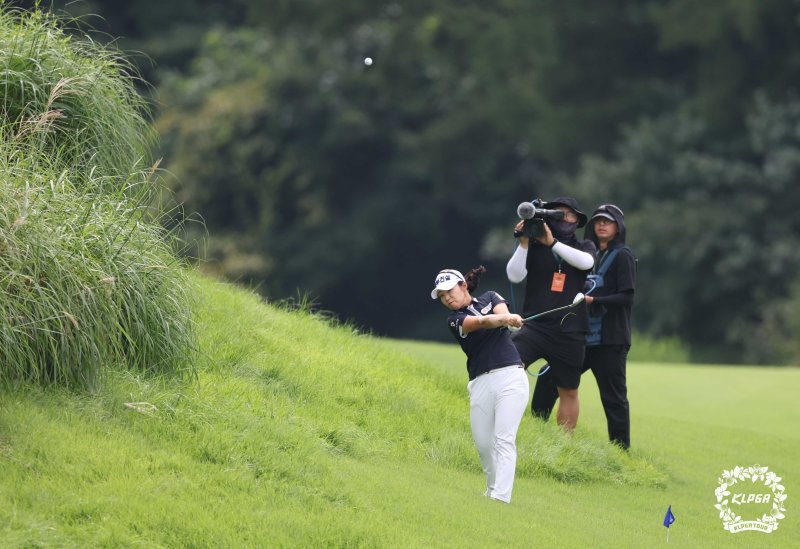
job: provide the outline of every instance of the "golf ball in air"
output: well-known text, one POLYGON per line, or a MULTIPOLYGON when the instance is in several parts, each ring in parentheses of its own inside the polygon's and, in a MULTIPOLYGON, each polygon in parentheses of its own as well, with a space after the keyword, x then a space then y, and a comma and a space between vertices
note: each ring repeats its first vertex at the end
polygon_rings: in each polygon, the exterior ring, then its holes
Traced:
POLYGON ((364 60, 364 64, 367 66, 371 66, 373 62, 372 58, 370 57, 365 57, 364 60))

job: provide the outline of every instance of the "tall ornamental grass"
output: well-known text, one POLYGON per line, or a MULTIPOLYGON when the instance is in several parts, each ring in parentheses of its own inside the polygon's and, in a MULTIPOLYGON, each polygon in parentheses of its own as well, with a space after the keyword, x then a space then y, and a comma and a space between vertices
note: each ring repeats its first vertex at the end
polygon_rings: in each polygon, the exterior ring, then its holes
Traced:
POLYGON ((173 250, 174 238, 158 221, 164 214, 152 201, 159 195, 155 170, 137 168, 148 152, 153 136, 144 116, 143 103, 133 86, 122 59, 92 43, 64 35, 53 17, 42 13, 5 12, 0 5, 0 382, 7 385, 27 380, 45 384, 55 383, 72 387, 94 388, 109 368, 173 375, 191 371, 194 336, 192 321, 193 287, 173 250))
MULTIPOLYGON (((137 80, 135 69, 121 54, 85 38, 80 40, 65 33, 56 17, 40 11, 29 12, 5 9, 0 6, 0 120, 9 133, 54 157, 60 164, 74 172, 90 169, 102 176, 126 174, 149 163, 149 157, 156 135, 146 115, 145 102, 134 86, 137 80)), ((75 183, 109 185, 108 192, 117 190, 110 180, 101 178, 85 178, 75 183)))
MULTIPOLYGON (((122 368, 143 372, 174 374, 189 369, 194 342, 191 316, 192 288, 185 270, 174 255, 164 230, 157 224, 146 221, 143 207, 107 196, 75 192, 76 185, 64 172, 56 173, 42 161, 32 164, 3 165, 0 185, 0 312, 0 380, 7 383, 23 380, 93 388, 106 368, 122 368)), ((80 187, 94 182, 81 180, 80 187)))

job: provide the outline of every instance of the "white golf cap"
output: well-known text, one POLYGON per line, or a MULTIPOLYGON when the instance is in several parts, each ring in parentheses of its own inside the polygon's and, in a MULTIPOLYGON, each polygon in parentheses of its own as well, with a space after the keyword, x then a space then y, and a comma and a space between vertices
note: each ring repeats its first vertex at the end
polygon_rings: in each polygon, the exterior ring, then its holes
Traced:
POLYGON ((444 269, 438 273, 434 282, 435 286, 431 293, 431 299, 438 299, 438 290, 447 291, 455 287, 460 282, 466 281, 464 277, 459 271, 452 269, 444 269))

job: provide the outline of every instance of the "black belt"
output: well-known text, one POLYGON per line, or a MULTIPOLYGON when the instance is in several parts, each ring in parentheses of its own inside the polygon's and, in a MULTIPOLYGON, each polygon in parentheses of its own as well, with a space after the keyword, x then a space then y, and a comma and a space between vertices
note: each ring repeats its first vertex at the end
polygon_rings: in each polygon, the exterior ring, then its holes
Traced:
POLYGON ((476 378, 484 375, 487 374, 507 369, 512 368, 524 368, 524 366, 520 365, 508 365, 510 366, 505 366, 489 370, 478 375, 476 378))

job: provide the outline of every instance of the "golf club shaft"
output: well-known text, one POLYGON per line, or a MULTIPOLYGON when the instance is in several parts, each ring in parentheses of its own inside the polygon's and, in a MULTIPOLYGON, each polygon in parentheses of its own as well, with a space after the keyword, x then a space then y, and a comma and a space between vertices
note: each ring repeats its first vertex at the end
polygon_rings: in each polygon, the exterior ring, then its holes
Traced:
POLYGON ((567 309, 572 308, 578 305, 580 303, 574 303, 564 306, 560 307, 546 311, 538 313, 523 319, 523 323, 524 322, 538 318, 542 316, 560 311, 567 309))

